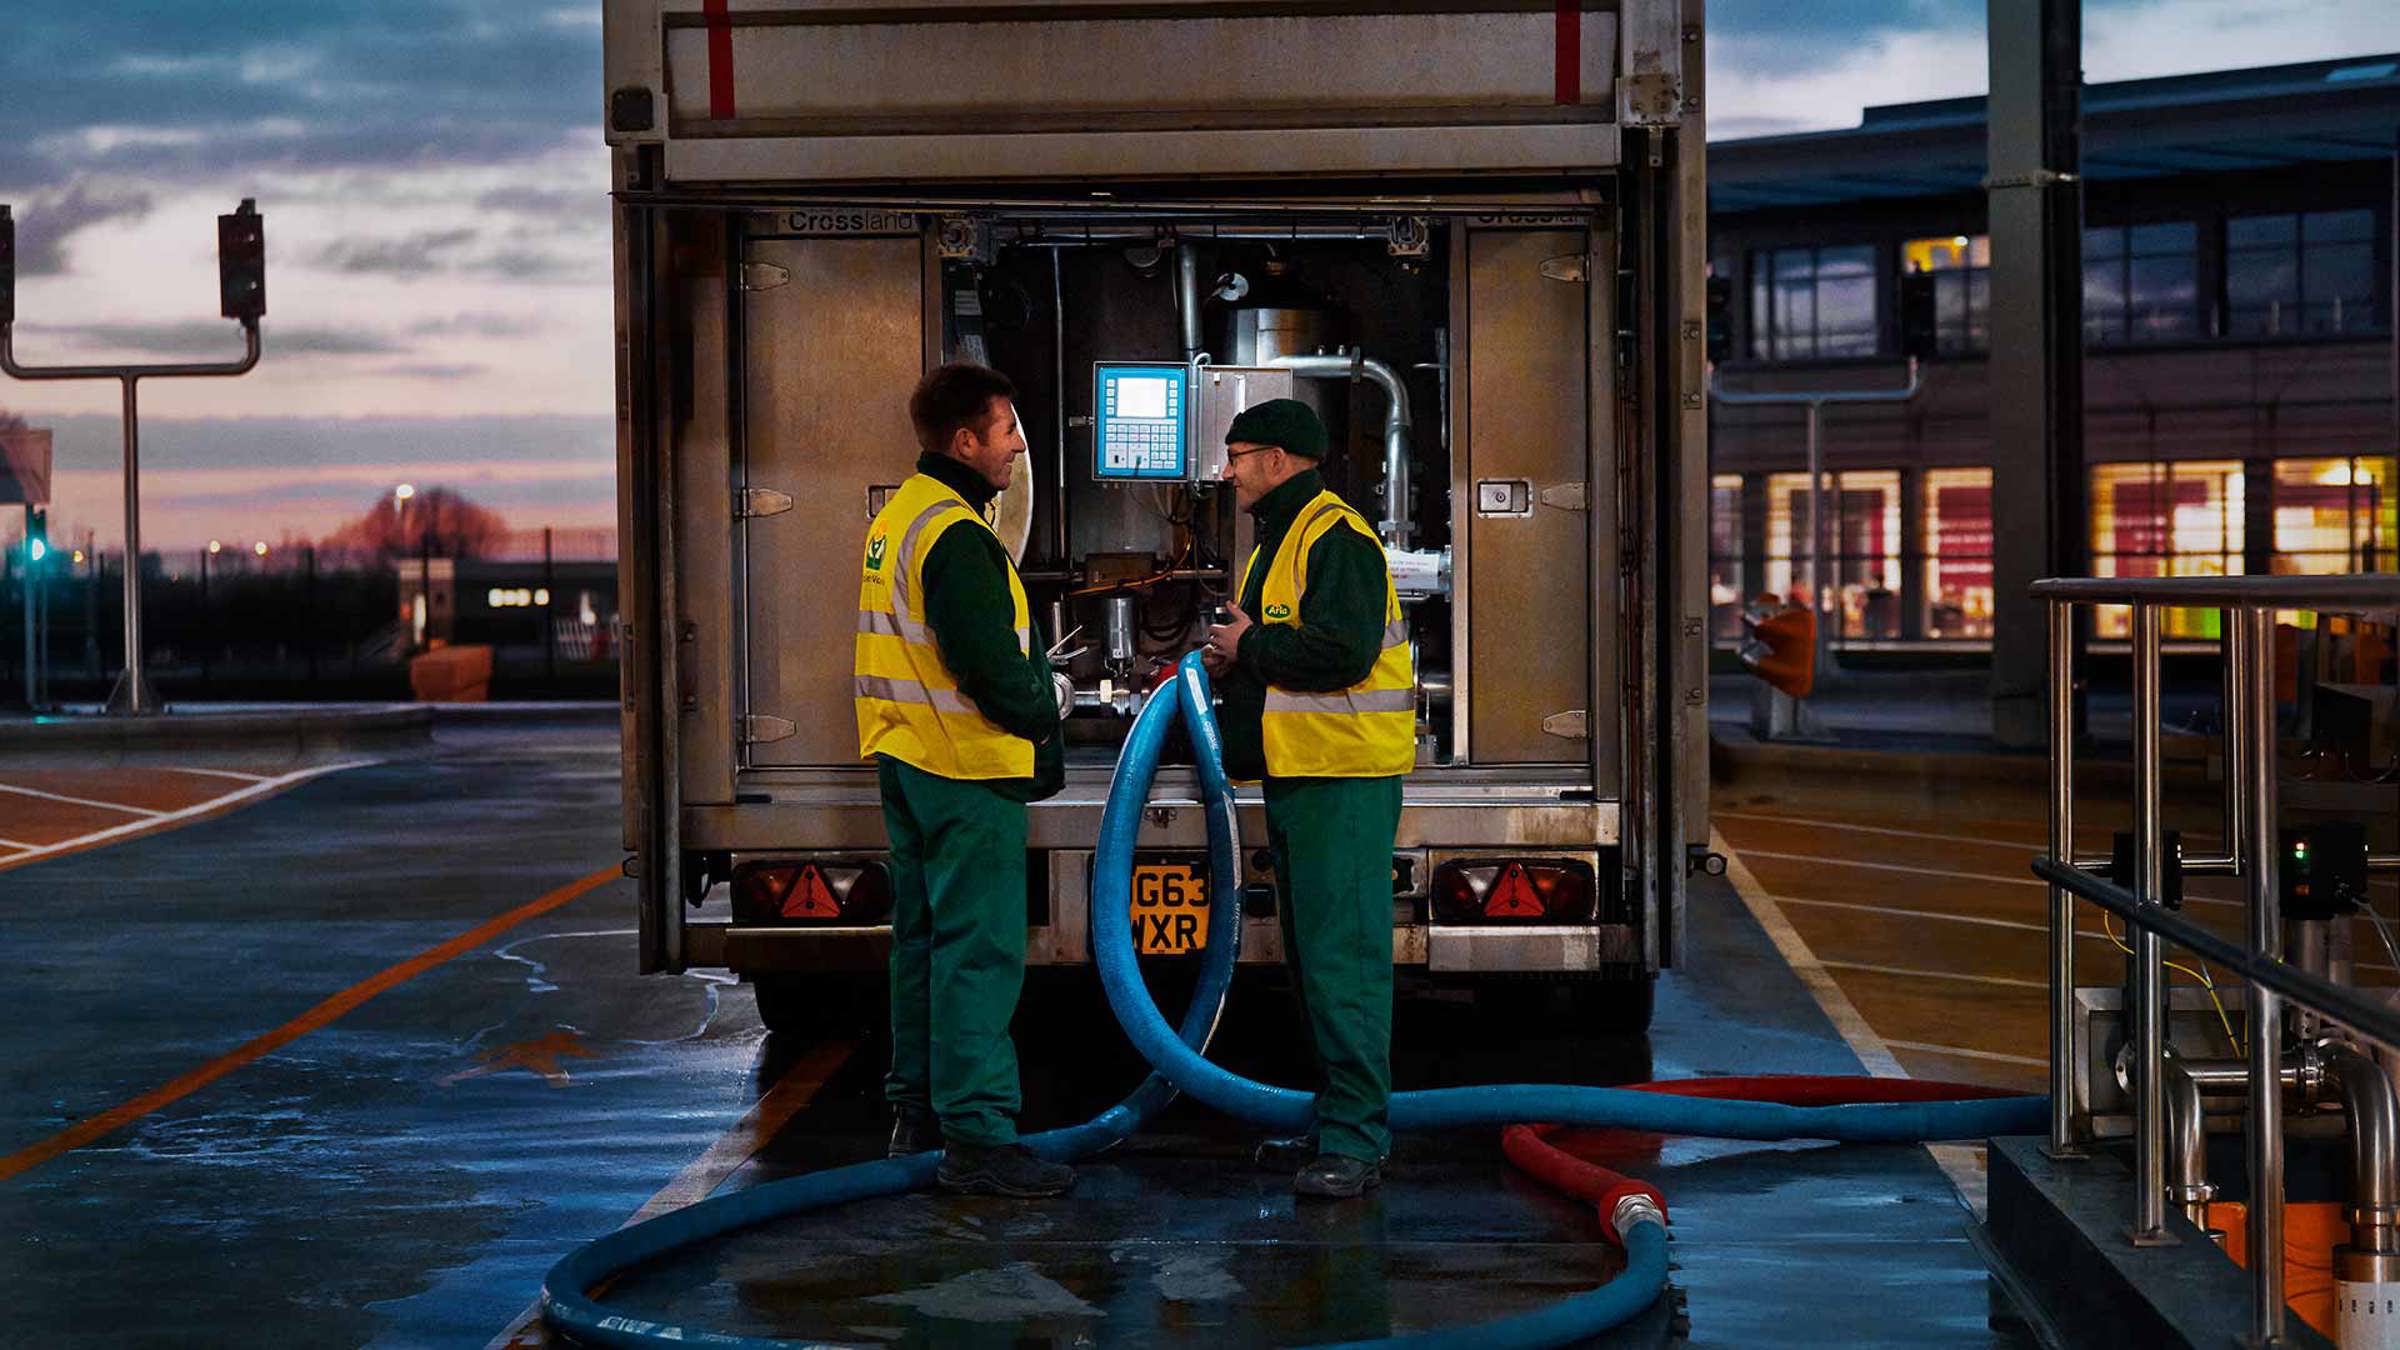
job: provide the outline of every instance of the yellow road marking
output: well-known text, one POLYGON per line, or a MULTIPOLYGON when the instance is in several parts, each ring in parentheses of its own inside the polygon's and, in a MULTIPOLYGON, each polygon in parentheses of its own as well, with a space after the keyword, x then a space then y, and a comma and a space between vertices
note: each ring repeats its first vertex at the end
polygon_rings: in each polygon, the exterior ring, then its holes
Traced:
POLYGON ((186 807, 44 845, 18 844, 23 852, 0 859, 0 871, 49 858, 82 851, 130 837, 147 834, 221 814, 241 804, 295 786, 314 777, 377 763, 373 758, 317 766, 272 778, 256 780, 246 787, 186 807))
MULTIPOLYGON (((621 1228, 703 1200, 755 1156, 793 1117, 808 1106, 818 1092, 858 1048, 858 1041, 827 1041, 804 1056, 721 1137, 697 1159, 683 1169, 629 1217, 621 1228)), ((538 1324, 540 1304, 538 1299, 487 1345, 485 1350, 537 1350, 548 1343, 538 1324)))
POLYGON ((322 1028, 380 994, 487 942, 491 937, 567 903, 621 875, 621 864, 612 864, 502 914, 325 999, 301 1015, 156 1088, 0 1159, 0 1181, 5 1181, 161 1109, 314 1030, 322 1028))

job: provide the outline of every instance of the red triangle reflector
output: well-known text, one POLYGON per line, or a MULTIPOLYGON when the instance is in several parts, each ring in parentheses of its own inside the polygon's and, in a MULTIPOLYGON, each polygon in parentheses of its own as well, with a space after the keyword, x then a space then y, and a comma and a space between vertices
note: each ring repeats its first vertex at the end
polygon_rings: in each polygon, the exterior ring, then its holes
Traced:
POLYGON ((818 868, 813 864, 804 866, 791 889, 786 893, 781 906, 781 915, 786 918, 821 919, 841 917, 839 906, 818 868))
POLYGON ((1484 913, 1487 917, 1508 918, 1539 918, 1545 914, 1546 909, 1520 863, 1508 865, 1485 900, 1484 913))

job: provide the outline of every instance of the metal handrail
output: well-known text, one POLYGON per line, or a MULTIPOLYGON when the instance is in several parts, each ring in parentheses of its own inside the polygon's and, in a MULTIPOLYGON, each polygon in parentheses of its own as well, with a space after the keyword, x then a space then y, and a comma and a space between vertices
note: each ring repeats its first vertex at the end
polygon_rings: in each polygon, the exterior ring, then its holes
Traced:
MULTIPOLYGON (((2051 1152, 2072 1157, 2084 1150, 2075 1104, 2074 904, 2084 899, 2124 918, 2129 926, 2133 989, 2125 1029, 2131 1072, 2135 1213, 2126 1235, 2137 1246, 2175 1242, 2167 1226, 2165 976, 2162 939, 2239 973, 2247 980, 2247 1246, 2254 1254, 2284 1251, 2282 1004, 2287 997, 2313 1017, 2328 1017, 2380 1042, 2400 1046, 2400 1016, 2281 960, 2275 650, 2277 612, 2355 613, 2400 610, 2400 575, 2363 574, 2335 576, 2047 579, 2032 585, 2031 596, 2047 606, 2050 649, 2048 853, 2033 868, 2049 885, 2051 1152), (2166 871, 2160 724, 2162 612, 2181 607, 2215 608, 2220 612, 2224 649, 2225 856, 2209 858, 2210 871, 2238 875, 2244 881, 2247 943, 2230 942, 2167 912, 2158 901, 2166 871), (2076 606, 2130 606, 2133 709, 2133 884, 2129 889, 2073 865, 2076 606)), ((2286 1314, 2283 1262, 2251 1261, 2251 1346, 2279 1344, 2286 1314)))
POLYGON ((2043 856, 2033 863, 2032 872, 2115 914, 2129 924, 2154 933, 2243 978, 2265 986, 2307 1010, 2336 1021, 2378 1042, 2400 1046, 2400 1012, 2363 998, 2347 988, 2311 974, 2280 959, 2265 959, 2159 906, 2146 904, 2131 891, 2083 870, 2043 856))
POLYGON ((2400 608, 2400 574, 2367 573, 2342 575, 2128 578, 2057 578, 2035 581, 2030 590, 2036 600, 2085 604, 2154 604, 2181 607, 2252 609, 2267 608, 2336 613, 2400 608))

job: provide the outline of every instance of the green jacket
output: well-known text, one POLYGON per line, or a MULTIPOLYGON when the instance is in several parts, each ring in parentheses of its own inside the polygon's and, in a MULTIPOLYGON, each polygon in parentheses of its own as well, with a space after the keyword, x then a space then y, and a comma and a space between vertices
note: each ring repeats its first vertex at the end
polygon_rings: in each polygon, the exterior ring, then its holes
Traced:
POLYGON ((1255 622, 1240 643, 1235 664, 1217 682, 1226 767, 1232 777, 1253 781, 1267 776, 1261 720, 1268 685, 1294 692, 1332 692, 1366 680, 1380 654, 1386 623, 1387 563, 1380 542, 1352 528, 1332 528, 1319 537, 1308 556, 1308 578, 1296 624, 1258 622, 1267 568, 1302 508, 1325 489, 1320 472, 1310 468, 1269 492, 1250 508, 1255 521, 1259 561, 1242 588, 1239 605, 1255 622))
MULTIPOLYGON (((1034 742, 1034 772, 1032 778, 989 780, 989 787, 1015 800, 1036 801, 1053 795, 1064 785, 1063 742, 1049 664, 1038 643, 1030 655, 1019 650, 1007 577, 1011 564, 999 540, 988 530, 953 528, 941 533, 922 564, 927 619, 943 661, 962 692, 982 714, 1005 731, 1034 742)), ((956 492, 980 513, 997 493, 978 473, 948 456, 922 453, 915 468, 956 492)))

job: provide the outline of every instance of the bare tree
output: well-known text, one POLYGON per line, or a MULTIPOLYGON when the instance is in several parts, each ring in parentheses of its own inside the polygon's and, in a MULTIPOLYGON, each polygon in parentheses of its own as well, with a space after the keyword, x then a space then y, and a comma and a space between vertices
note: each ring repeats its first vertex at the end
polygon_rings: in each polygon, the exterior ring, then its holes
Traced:
POLYGON ((405 501, 388 495, 378 497, 363 515, 325 537, 320 543, 321 551, 387 561, 429 553, 440 557, 471 558, 490 550, 507 531, 499 514, 469 501, 453 489, 437 486, 419 490, 405 501))

